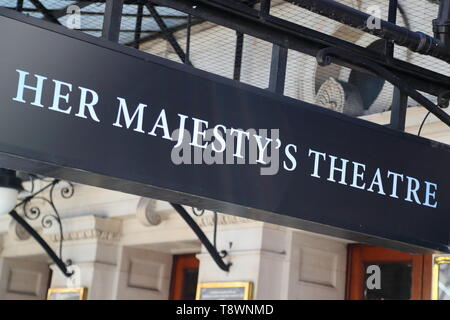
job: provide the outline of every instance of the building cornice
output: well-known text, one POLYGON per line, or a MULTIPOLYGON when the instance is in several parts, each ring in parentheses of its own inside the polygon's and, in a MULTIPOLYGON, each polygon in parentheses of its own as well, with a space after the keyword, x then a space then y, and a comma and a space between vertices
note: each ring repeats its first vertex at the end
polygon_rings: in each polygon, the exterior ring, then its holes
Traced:
MULTIPOLYGON (((115 242, 120 240, 120 232, 115 232, 96 229, 87 229, 85 230, 81 230, 68 232, 64 232, 63 235, 64 241, 70 241, 91 240, 111 242, 115 242)), ((53 242, 59 242, 61 238, 60 234, 51 234, 49 238, 53 242)))
MULTIPOLYGON (((218 226, 219 225, 230 225, 239 224, 250 223, 255 222, 255 221, 245 218, 223 214, 218 214, 217 219, 218 226)), ((207 215, 205 216, 199 217, 195 219, 200 227, 206 227, 213 226, 214 224, 214 216, 212 215, 207 215)))

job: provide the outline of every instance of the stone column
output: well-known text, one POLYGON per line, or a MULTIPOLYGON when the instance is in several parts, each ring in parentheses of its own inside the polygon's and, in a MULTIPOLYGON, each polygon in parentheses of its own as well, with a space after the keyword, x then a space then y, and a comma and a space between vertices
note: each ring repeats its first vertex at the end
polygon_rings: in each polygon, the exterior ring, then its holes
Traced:
MULTIPOLYGON (((288 269, 287 253, 289 244, 289 235, 281 230, 263 223, 226 215, 219 215, 219 220, 217 244, 218 249, 228 251, 228 255, 224 261, 232 263, 230 271, 226 272, 219 269, 209 254, 202 247, 202 253, 197 255, 200 261, 199 278, 198 282, 233 282, 237 281, 252 282, 253 286, 253 299, 282 299, 286 297, 286 283, 285 279, 288 269)), ((198 220, 203 228, 208 227, 208 238, 213 239, 212 227, 213 221, 211 215, 198 220)))
MULTIPOLYGON (((73 264, 69 269, 75 271, 74 276, 68 279, 62 273, 56 265, 51 265, 53 272, 51 283, 51 288, 86 287, 88 290, 88 299, 114 299, 113 295, 117 274, 117 262, 119 251, 118 241, 120 236, 120 229, 121 223, 120 219, 102 218, 91 216, 84 216, 63 220, 64 232, 64 243, 63 256, 64 260, 70 259, 73 264)), ((50 237, 52 242, 56 245, 60 238, 59 233, 52 230, 50 237)))
MULTIPOLYGON (((340 240, 278 226, 225 215, 219 215, 219 221, 217 241, 218 250, 226 250, 230 253, 224 260, 233 262, 229 272, 221 271, 207 252, 202 247, 202 253, 197 256, 200 260, 199 278, 198 282, 230 282, 241 281, 253 283, 253 299, 345 299, 346 261, 346 243, 340 240)), ((198 220, 200 225, 207 230, 208 237, 212 239, 212 217, 208 216, 198 220)))

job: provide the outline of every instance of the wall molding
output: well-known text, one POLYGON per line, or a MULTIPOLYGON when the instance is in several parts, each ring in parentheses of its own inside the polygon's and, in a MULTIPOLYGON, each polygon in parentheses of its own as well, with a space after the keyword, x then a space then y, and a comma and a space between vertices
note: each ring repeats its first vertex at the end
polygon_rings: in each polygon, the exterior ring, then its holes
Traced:
MULTIPOLYGON (((234 216, 223 214, 218 214, 217 219, 218 226, 219 225, 227 225, 242 224, 256 222, 253 220, 236 216, 234 216)), ((213 214, 205 216, 199 217, 195 219, 200 227, 204 227, 213 226, 214 224, 214 217, 213 214)))
MULTIPOLYGON (((96 229, 87 229, 89 230, 84 230, 65 232, 63 233, 64 241, 69 241, 90 240, 95 240, 111 242, 120 241, 120 232, 115 232, 96 229)), ((50 240, 53 242, 59 242, 61 237, 59 233, 57 234, 50 234, 50 240)))

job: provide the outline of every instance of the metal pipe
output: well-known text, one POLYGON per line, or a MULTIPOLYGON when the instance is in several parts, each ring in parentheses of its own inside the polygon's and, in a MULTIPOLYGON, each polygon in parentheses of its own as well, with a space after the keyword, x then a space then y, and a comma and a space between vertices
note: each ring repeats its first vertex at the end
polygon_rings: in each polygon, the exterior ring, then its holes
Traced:
MULTIPOLYGON (((450 63, 450 49, 441 39, 437 39, 421 32, 415 32, 403 27, 394 24, 384 20, 376 18, 376 23, 372 24, 374 17, 368 14, 348 6, 344 5, 333 0, 284 0, 286 1, 326 17, 377 36, 386 40, 393 41, 395 44, 409 48, 411 51, 435 57, 450 63)), ((445 4, 448 0, 441 1, 441 8, 445 4)))

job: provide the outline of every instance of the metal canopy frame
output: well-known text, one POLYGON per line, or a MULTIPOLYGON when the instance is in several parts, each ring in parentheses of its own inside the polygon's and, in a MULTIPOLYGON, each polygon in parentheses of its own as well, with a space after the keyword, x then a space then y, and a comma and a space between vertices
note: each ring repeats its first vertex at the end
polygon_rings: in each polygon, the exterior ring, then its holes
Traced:
MULTIPOLYGON (((320 32, 315 31, 270 15, 270 0, 138 0, 118 0, 124 4, 145 5, 168 7, 192 15, 192 25, 206 21, 210 21, 223 26, 234 29, 241 33, 251 35, 288 49, 295 50, 315 57, 318 51, 327 47, 333 47, 346 50, 351 54, 355 53, 381 65, 401 78, 410 83, 418 90, 437 96, 450 90, 450 77, 441 74, 397 59, 392 58, 392 41, 387 41, 387 51, 382 54, 320 32), (253 8, 259 1, 262 5, 260 10, 253 8)), ((147 32, 154 31, 154 34, 140 38, 139 43, 163 37, 167 39, 167 30, 172 34, 187 27, 187 23, 165 30, 146 30, 147 32)), ((391 5, 390 12, 390 20, 385 22, 395 25, 396 17, 394 8, 397 7, 397 0, 390 0, 391 5)), ((74 4, 82 8, 94 3, 108 3, 110 0, 89 0, 77 2, 74 4)), ((47 10, 47 14, 51 14, 55 18, 63 17, 66 13, 67 7, 55 10, 47 10)), ((324 0, 312 0, 307 2, 331 4, 336 1, 324 0)), ((178 16, 164 16, 159 14, 163 23, 165 19, 182 19, 178 16)), ((343 61, 338 62, 344 66, 355 69, 360 68, 343 61)), ((293 0, 283 0, 287 2, 298 4, 305 1, 293 0)), ((101 15, 101 12, 82 12, 82 14, 101 15)), ((137 16, 137 14, 126 13, 121 16, 137 16)), ((134 32, 137 30, 121 30, 121 32, 134 32)), ((41 7, 33 10, 44 13, 41 7)), ((135 41, 125 44, 131 46, 135 45, 135 41)), ((34 9, 25 9, 21 11, 29 11, 34 9)), ((16 9, 14 5, 9 8, 16 9)), ((40 0, 29 0, 35 2, 40 0)), ((368 69, 364 71, 371 73, 368 69)), ((149 15, 144 13, 144 17, 149 15)))
MULTIPOLYGON (((315 57, 319 50, 329 47, 333 47, 345 50, 350 54, 358 54, 381 65, 411 84, 419 90, 437 96, 442 92, 450 91, 450 78, 439 73, 396 59, 388 60, 385 54, 378 53, 351 43, 267 14, 234 1, 224 0, 152 0, 157 4, 166 6, 241 32, 286 48, 301 52, 315 57)), ((342 61, 338 62, 344 66, 371 73, 367 70, 362 70, 358 66, 342 61)))
MULTIPOLYGON (((119 27, 121 33, 133 33, 135 38, 122 44, 138 48, 141 43, 159 38, 167 38, 167 31, 171 34, 180 30, 187 28, 188 20, 187 16, 176 15, 168 13, 166 14, 161 14, 156 11, 159 17, 155 18, 149 11, 141 12, 137 9, 151 4, 149 0, 144 1, 140 0, 121 0, 122 5, 136 5, 136 13, 126 12, 121 12, 121 17, 130 18, 136 18, 136 22, 141 21, 141 25, 138 23, 132 28, 119 27), (157 29, 153 28, 142 29, 142 20, 150 18, 155 19, 161 19, 163 24, 167 24, 165 20, 177 20, 185 23, 177 24, 174 26, 167 26, 167 30, 161 30, 159 23, 157 29)), ((24 0, 10 0, 11 4, 7 6, 7 8, 28 14, 34 15, 38 13, 42 14, 45 20, 55 23, 60 24, 58 20, 68 15, 68 9, 74 5, 80 8, 82 16, 97 17, 101 19, 109 15, 101 10, 91 10, 85 11, 82 9, 95 4, 108 4, 108 0, 85 0, 79 1, 65 0, 61 0, 61 8, 54 9, 46 8, 44 0, 28 0, 34 7, 24 6, 24 0)), ((103 28, 93 27, 83 27, 78 30, 85 32, 103 32, 103 28)), ((195 25, 204 21, 195 17, 191 19, 191 25, 195 25)))
POLYGON ((171 30, 169 29, 160 15, 157 11, 155 7, 152 3, 147 3, 145 5, 155 20, 160 29, 163 34, 165 39, 168 41, 179 57, 183 63, 185 63, 189 65, 193 65, 192 64, 189 59, 186 58, 186 54, 178 43, 171 30))
POLYGON ((37 0, 30 0, 30 1, 44 16, 48 21, 58 24, 60 24, 60 23, 57 18, 57 17, 54 16, 52 12, 51 12, 43 5, 41 1, 37 0))
MULTIPOLYGON (((165 26, 165 19, 181 18, 174 16, 163 16, 156 11, 155 6, 169 7, 192 16, 192 25, 206 21, 210 21, 235 30, 239 33, 246 34, 265 40, 284 48, 301 52, 315 57, 319 50, 330 47, 348 51, 348 54, 357 54, 378 64, 409 83, 418 90, 435 96, 439 96, 450 91, 450 77, 441 74, 397 59, 393 58, 393 41, 386 39, 386 53, 378 53, 374 51, 334 37, 287 21, 270 15, 270 0, 135 0, 114 0, 124 4, 143 5, 154 13, 146 16, 152 16, 161 30, 140 30, 140 33, 155 31, 149 36, 140 37, 125 45, 136 46, 136 42, 140 43, 158 38, 166 38, 182 61, 185 54, 173 36, 174 32, 187 28, 187 23, 171 28, 165 26), (254 8, 255 4, 261 2, 260 11, 254 8)), ((398 0, 390 0, 390 8, 389 21, 385 21, 382 25, 395 26, 395 30, 402 29, 410 35, 414 35, 413 42, 418 39, 418 33, 413 32, 395 25, 398 0)), ((314 7, 320 4, 330 7, 339 3, 329 0, 311 0, 306 1, 294 0, 283 0, 304 7, 314 7)), ((48 20, 64 16, 67 8, 55 10, 46 10, 40 5, 34 10, 42 12, 48 20)), ((81 8, 94 3, 110 3, 110 0, 88 0, 74 3, 81 8)), ((335 62, 347 67, 373 74, 372 71, 363 69, 346 61, 337 61, 335 62)), ((343 18, 330 9, 326 12, 320 11, 324 15, 343 18)), ((356 10, 339 4, 341 11, 355 13, 356 10)), ((137 32, 138 27, 134 30, 119 30, 123 32, 137 32)), ((122 14, 122 16, 137 16, 139 13, 133 14, 122 14)), ((347 23, 355 25, 354 21, 349 18, 347 23)), ((426 40, 434 38, 424 35, 426 40)), ((90 15, 103 14, 90 12, 90 15)), ((105 11, 105 18, 108 19, 108 13, 105 11)), ((98 31, 96 30, 87 30, 81 29, 81 31, 98 31)), ((36 3, 40 0, 29 0, 36 3)), ((357 21, 364 20, 364 16, 357 21)), ((403 41, 402 45, 409 45, 403 41)))

